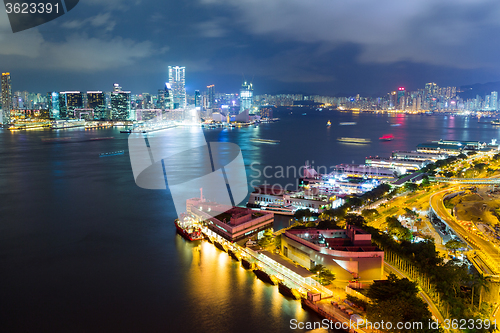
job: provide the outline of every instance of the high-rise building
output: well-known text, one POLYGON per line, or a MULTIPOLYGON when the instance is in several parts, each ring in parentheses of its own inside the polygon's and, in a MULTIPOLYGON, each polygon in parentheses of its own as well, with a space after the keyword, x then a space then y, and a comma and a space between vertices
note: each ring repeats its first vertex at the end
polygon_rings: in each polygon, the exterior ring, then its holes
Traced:
POLYGON ((174 109, 181 108, 186 108, 186 100, 185 77, 185 67, 173 66, 168 66, 169 82, 171 86, 173 98, 173 103, 174 109))
POLYGON ((74 118, 75 115, 74 112, 75 109, 83 108, 83 99, 81 91, 67 91, 59 93, 59 98, 60 118, 74 118))
POLYGON ((109 119, 108 115, 107 110, 105 106, 105 96, 103 92, 101 91, 87 91, 86 95, 87 97, 87 102, 86 107, 94 110, 94 119, 109 119))
POLYGON ((60 117, 60 109, 59 100, 60 102, 59 93, 57 92, 48 92, 47 95, 49 118, 54 119, 59 119, 60 117))
POLYGON ((253 88, 252 83, 247 83, 246 81, 242 84, 242 88, 240 90, 240 113, 244 112, 245 110, 249 110, 252 108, 253 102, 253 88))
POLYGON ((208 108, 212 108, 215 107, 215 87, 212 83, 212 85, 207 86, 207 106, 208 108))
POLYGON ((425 91, 428 97, 429 96, 433 96, 437 93, 438 87, 436 83, 430 82, 432 83, 426 83, 425 86, 425 91))
POLYGON ((7 125, 10 124, 11 115, 11 111, 13 107, 12 100, 12 93, 11 80, 10 73, 2 73, 1 80, 1 98, 3 114, 2 121, 3 125, 7 125))
POLYGON ((195 108, 196 107, 200 107, 200 109, 202 105, 201 99, 201 95, 199 90, 195 90, 194 99, 195 108))
POLYGON ((406 92, 404 87, 400 87, 398 88, 397 99, 397 109, 401 110, 405 110, 406 105, 405 100, 405 94, 406 92))
POLYGON ((165 83, 164 96, 164 109, 174 109, 174 105, 172 88, 171 84, 168 82, 165 83))
POLYGON ((131 120, 131 91, 121 91, 121 87, 116 84, 114 85, 114 90, 111 94, 111 116, 112 120, 120 121, 131 120))
POLYGON ((498 92, 494 91, 492 92, 491 93, 490 104, 490 108, 495 111, 498 110, 498 92))

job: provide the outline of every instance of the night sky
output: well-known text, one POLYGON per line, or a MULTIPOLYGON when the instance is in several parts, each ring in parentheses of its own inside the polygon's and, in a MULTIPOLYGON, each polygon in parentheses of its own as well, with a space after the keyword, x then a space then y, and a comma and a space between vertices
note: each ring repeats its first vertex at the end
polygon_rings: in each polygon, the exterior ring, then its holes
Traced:
POLYGON ((32 29, 12 34, 6 13, 0 11, 0 72, 11 72, 13 90, 36 92, 71 90, 110 90, 115 82, 134 93, 155 92, 167 81, 167 65, 186 66, 187 91, 191 95, 195 89, 205 90, 206 85, 215 84, 217 92, 237 92, 244 78, 254 83, 255 94, 268 93, 298 93, 332 95, 379 95, 404 85, 408 90, 421 89, 426 82, 434 81, 440 86, 456 86, 500 80, 500 2, 486 0, 420 0, 416 1, 386 0, 169 0, 82 0, 74 9, 56 20, 32 29))

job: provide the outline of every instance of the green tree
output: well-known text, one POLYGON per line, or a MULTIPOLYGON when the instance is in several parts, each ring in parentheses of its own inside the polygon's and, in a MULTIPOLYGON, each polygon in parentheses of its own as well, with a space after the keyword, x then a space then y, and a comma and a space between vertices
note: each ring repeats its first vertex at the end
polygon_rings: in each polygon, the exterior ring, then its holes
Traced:
MULTIPOLYGON (((372 322, 391 322, 395 327, 397 322, 422 322, 424 327, 428 328, 427 324, 431 316, 426 304, 418 295, 419 290, 415 282, 412 282, 405 278, 399 279, 392 273, 390 273, 387 280, 382 280, 375 281, 369 288, 366 295, 372 300, 372 304, 368 304, 367 315, 368 320, 372 322)), ((391 332, 418 332, 410 329, 408 330, 403 329, 398 331, 393 329, 391 332)))
POLYGON ((418 186, 417 184, 409 182, 405 183, 404 187, 406 191, 408 191, 413 192, 417 190, 418 186))
POLYGON ((362 215, 356 214, 347 214, 345 218, 346 225, 351 225, 363 228, 366 224, 366 222, 362 215))

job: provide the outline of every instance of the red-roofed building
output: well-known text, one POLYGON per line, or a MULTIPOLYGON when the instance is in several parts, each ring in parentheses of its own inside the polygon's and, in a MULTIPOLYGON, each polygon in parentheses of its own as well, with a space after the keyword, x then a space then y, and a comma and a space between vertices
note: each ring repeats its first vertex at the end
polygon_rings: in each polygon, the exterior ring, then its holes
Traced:
POLYGON ((383 278, 383 272, 384 252, 372 244, 371 239, 371 235, 360 228, 353 226, 348 226, 347 229, 317 230, 319 229, 294 229, 286 231, 282 236, 281 245, 281 249, 283 254, 290 259, 308 268, 313 268, 315 265, 320 264, 331 270, 339 281, 349 281, 355 279, 366 281, 378 280, 383 278))

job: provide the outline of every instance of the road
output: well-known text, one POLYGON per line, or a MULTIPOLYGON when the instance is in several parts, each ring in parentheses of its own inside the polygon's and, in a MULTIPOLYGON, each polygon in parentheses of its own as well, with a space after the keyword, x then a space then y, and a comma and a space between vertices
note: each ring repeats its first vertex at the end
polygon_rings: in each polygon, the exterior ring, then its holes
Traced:
POLYGON ((483 258, 488 267, 483 267, 485 272, 488 275, 497 275, 500 271, 499 267, 500 259, 500 248, 486 238, 474 233, 472 233, 467 230, 452 216, 450 214, 443 204, 444 197, 448 194, 459 190, 459 186, 456 186, 443 190, 432 195, 430 199, 430 204, 433 210, 441 219, 447 223, 449 227, 455 231, 475 252, 484 254, 483 258))

